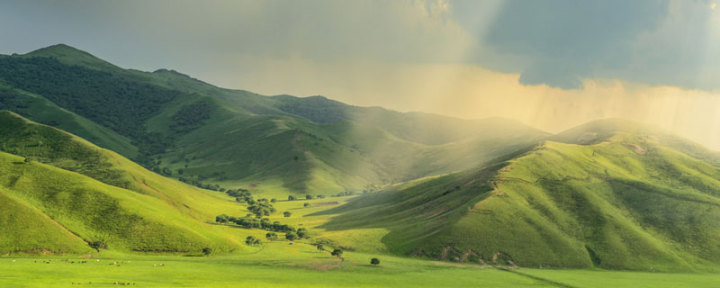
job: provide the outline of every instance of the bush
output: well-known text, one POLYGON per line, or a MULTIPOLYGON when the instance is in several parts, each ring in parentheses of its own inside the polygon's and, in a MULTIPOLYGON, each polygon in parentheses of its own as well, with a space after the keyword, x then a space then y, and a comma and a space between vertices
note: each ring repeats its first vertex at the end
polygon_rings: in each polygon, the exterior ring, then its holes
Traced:
POLYGON ((292 241, 297 239, 298 237, 296 233, 292 232, 287 232, 285 236, 287 240, 288 240, 292 241))
POLYGON ((309 207, 310 205, 310 203, 304 203, 304 207, 309 207))
POLYGON ((289 195, 288 198, 289 201, 297 200, 295 199, 297 198, 292 195, 289 195))
POLYGON ((378 265, 380 264, 380 260, 377 258, 372 258, 370 262, 370 264, 374 265, 378 265))
POLYGON ((207 256, 211 254, 212 254, 212 249, 208 247, 206 247, 202 249, 202 253, 207 256))
POLYGON ((290 217, 291 217, 292 213, 288 211, 284 211, 286 212, 283 212, 283 216, 287 218, 290 217))
POLYGON ((306 200, 312 200, 313 198, 313 196, 308 194, 307 196, 306 194, 306 200))

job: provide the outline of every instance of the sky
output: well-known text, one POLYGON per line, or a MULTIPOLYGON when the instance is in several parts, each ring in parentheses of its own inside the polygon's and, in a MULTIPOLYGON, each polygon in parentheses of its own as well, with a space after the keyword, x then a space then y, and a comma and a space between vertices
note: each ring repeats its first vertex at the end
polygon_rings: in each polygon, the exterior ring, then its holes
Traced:
POLYGON ((173 69, 221 87, 247 90, 267 95, 287 94, 299 96, 321 95, 354 105, 380 106, 401 111, 421 111, 464 118, 506 117, 553 133, 591 120, 618 117, 655 125, 720 151, 720 9, 716 0, 614 0, 592 1, 562 0, 366 0, 198 1, 176 0, 14 1, 0 0, 0 54, 24 53, 61 42, 86 51, 122 67, 151 71, 161 68, 173 69))

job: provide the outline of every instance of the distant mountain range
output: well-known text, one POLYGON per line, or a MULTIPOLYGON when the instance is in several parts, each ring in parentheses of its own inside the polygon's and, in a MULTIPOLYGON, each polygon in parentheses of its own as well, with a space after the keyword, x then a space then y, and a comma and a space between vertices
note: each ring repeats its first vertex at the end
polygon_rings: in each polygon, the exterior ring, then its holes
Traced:
POLYGON ((479 166, 495 158, 535 144, 548 134, 513 121, 502 119, 466 120, 421 113, 401 113, 374 107, 370 108, 351 106, 319 96, 303 98, 284 95, 268 97, 245 91, 218 88, 174 71, 161 69, 151 73, 122 69, 77 49, 64 45, 56 45, 22 55, 0 57, 0 108, 15 112, 29 119, 65 130, 134 160, 156 172, 206 187, 221 186, 251 186, 259 190, 317 194, 325 194, 369 190, 385 185, 479 166))

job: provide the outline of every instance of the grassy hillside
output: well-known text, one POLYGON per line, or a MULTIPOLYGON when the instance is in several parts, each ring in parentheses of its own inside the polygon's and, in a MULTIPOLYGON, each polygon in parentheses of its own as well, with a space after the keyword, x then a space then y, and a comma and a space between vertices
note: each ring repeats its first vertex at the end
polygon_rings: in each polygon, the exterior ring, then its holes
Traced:
POLYGON ((0 110, 8 110, 13 111, 27 118, 30 118, 37 122, 46 124, 67 131, 71 131, 75 134, 101 146, 118 152, 129 157, 134 157, 138 156, 138 149, 134 146, 129 138, 120 135, 114 131, 58 106, 52 102, 41 96, 24 91, 19 89, 11 88, 0 83, 0 110))
MULTIPOLYGON (((424 256, 457 261, 513 263, 523 266, 539 267, 598 267, 615 269, 666 270, 697 269, 705 264, 718 262, 720 242, 720 169, 704 158, 696 158, 675 149, 682 141, 671 142, 669 147, 649 130, 629 134, 626 129, 616 129, 601 141, 593 141, 583 145, 547 142, 522 155, 479 171, 454 174, 438 178, 400 189, 359 198, 332 212, 342 214, 323 226, 330 230, 339 230, 376 227, 388 230, 381 240, 393 253, 424 256)), ((604 126, 601 121, 593 126, 604 126)))
POLYGON ((21 200, 14 197, 12 193, 7 191, 6 188, 0 188, 0 208, 3 212, 0 215, 0 224, 3 228, 3 232, 0 236, 0 245, 2 253, 16 253, 20 252, 33 253, 41 253, 45 252, 60 253, 75 253, 90 252, 91 250, 87 243, 69 231, 49 217, 29 204, 21 200))
POLYGON ((257 187, 259 191, 273 191, 277 194, 299 193, 326 194, 365 190, 422 177, 466 169, 534 144, 547 134, 515 122, 501 119, 465 120, 420 113, 401 113, 378 108, 355 107, 319 96, 303 98, 284 95, 269 97, 245 91, 218 88, 172 70, 161 69, 151 73, 122 69, 84 52, 65 45, 55 45, 23 55, 0 56, 0 86, 5 96, 0 97, 0 105, 32 120, 60 128, 81 136, 102 147, 114 150, 156 172, 206 187, 257 187))
POLYGON ((197 252, 207 246, 219 251, 241 251, 245 249, 244 238, 253 232, 212 225, 215 216, 222 213, 239 214, 246 210, 224 194, 200 189, 161 176, 147 170, 113 152, 99 148, 82 139, 50 127, 34 123, 10 112, 0 112, 0 150, 23 156, 3 153, 0 158, 0 189, 3 199, 2 203, 14 217, 2 218, 8 228, 10 239, 3 239, 0 250, 5 252, 22 251, 34 252, 45 250, 56 252, 75 252, 87 250, 87 242, 102 241, 115 250, 186 252, 197 252), (19 241, 21 237, 45 228, 52 234, 30 241, 19 241))

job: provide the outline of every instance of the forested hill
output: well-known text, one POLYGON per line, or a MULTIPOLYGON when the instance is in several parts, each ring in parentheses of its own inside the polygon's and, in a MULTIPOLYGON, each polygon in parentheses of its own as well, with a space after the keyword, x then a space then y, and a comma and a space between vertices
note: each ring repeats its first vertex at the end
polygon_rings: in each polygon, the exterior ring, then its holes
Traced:
POLYGON ((74 48, 60 44, 22 55, 0 56, 0 109, 7 109, 35 121, 63 129, 130 158, 157 172, 205 187, 257 187, 258 191, 324 194, 366 190, 388 184, 475 167, 495 158, 535 144, 547 134, 512 121, 501 119, 465 120, 420 113, 400 113, 384 109, 351 106, 322 97, 264 96, 245 91, 219 88, 171 70, 161 69, 151 73, 121 68, 74 48))

